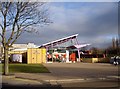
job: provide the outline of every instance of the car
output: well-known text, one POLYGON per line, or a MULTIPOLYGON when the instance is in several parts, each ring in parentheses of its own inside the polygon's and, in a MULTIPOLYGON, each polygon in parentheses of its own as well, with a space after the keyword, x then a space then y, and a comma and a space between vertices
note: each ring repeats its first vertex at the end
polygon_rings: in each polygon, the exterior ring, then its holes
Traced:
POLYGON ((113 57, 111 57, 110 62, 111 64, 115 64, 115 57, 116 57, 116 63, 119 64, 120 64, 120 57, 119 56, 115 56, 113 57))

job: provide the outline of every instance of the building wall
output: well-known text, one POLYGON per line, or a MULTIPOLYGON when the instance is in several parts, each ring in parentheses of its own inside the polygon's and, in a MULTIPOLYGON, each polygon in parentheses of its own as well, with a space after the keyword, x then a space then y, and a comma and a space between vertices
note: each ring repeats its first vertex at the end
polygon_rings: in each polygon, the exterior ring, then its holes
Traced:
MULTIPOLYGON (((40 50, 39 48, 28 48, 27 51, 25 51, 23 50, 23 51, 21 50, 21 51, 9 51, 9 54, 11 54, 12 57, 13 54, 22 54, 22 63, 27 63, 27 64, 39 64, 39 63, 46 63, 46 49, 42 48, 40 50)), ((13 58, 11 57, 11 58, 13 58)), ((11 60, 12 60, 12 59, 11 60)))
MULTIPOLYGON (((10 56, 9 61, 12 62, 13 62, 13 55, 16 54, 22 55, 22 63, 28 63, 26 62, 27 60, 27 55, 24 55, 28 52, 24 50, 16 51, 12 51, 14 50, 8 52, 10 56)), ((16 62, 17 62, 17 61, 16 60, 16 62)), ((18 62, 19 62, 19 61, 18 60, 18 62)))
POLYGON ((42 63, 46 63, 46 49, 42 48, 41 49, 37 48, 29 48, 27 51, 27 63, 29 64, 33 63, 31 64, 42 63))

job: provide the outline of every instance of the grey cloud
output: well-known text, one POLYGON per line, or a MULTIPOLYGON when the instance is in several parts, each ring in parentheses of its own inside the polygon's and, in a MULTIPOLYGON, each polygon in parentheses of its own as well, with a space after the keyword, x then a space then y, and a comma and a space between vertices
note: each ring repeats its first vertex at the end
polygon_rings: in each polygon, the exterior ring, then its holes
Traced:
POLYGON ((37 44, 41 44, 54 40, 71 35, 78 33, 79 34, 78 39, 80 43, 90 43, 98 45, 105 44, 106 44, 110 43, 111 39, 110 37, 116 36, 117 34, 117 18, 118 20, 117 13, 117 8, 115 4, 112 4, 110 5, 106 3, 99 3, 101 4, 95 3, 99 5, 97 6, 96 4, 96 8, 94 7, 88 7, 90 6, 84 7, 84 6, 80 8, 76 9, 67 9, 63 7, 52 6, 52 8, 53 12, 52 12, 51 16, 53 20, 53 24, 51 24, 42 28, 40 28, 39 33, 40 34, 26 34, 22 35, 18 41, 19 42, 33 42, 37 44))

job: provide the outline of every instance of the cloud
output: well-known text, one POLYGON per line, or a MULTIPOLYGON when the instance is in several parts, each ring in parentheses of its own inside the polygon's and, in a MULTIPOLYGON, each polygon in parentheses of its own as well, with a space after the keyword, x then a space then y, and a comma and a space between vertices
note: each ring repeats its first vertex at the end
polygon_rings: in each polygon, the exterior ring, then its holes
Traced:
POLYGON ((112 37, 113 37, 117 36, 117 32, 118 28, 117 23, 118 15, 117 8, 117 3, 79 3, 53 3, 51 4, 50 5, 50 16, 53 21, 53 23, 47 26, 40 28, 39 29, 39 35, 33 34, 30 35, 28 34, 23 35, 18 41, 19 42, 33 42, 37 44, 41 44, 58 39, 64 37, 78 33, 79 34, 78 39, 80 43, 91 43, 95 45, 104 44, 106 44, 110 42, 112 37), (70 8, 66 5, 71 5, 73 7, 77 4, 77 7, 74 8, 70 8), (26 39, 21 39, 24 37, 26 39), (59 4, 58 6, 55 4, 59 4), (31 37, 32 35, 32 39, 31 37))
POLYGON ((47 1, 54 2, 118 2, 120 0, 49 0, 47 1))

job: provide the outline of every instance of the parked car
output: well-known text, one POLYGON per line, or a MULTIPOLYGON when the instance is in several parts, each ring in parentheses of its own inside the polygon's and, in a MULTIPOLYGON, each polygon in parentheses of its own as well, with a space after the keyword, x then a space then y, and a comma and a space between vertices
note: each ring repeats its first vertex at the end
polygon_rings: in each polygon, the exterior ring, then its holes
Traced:
POLYGON ((115 57, 111 57, 110 62, 112 64, 116 64, 114 63, 119 64, 120 64, 120 57, 118 56, 113 56, 115 57))

